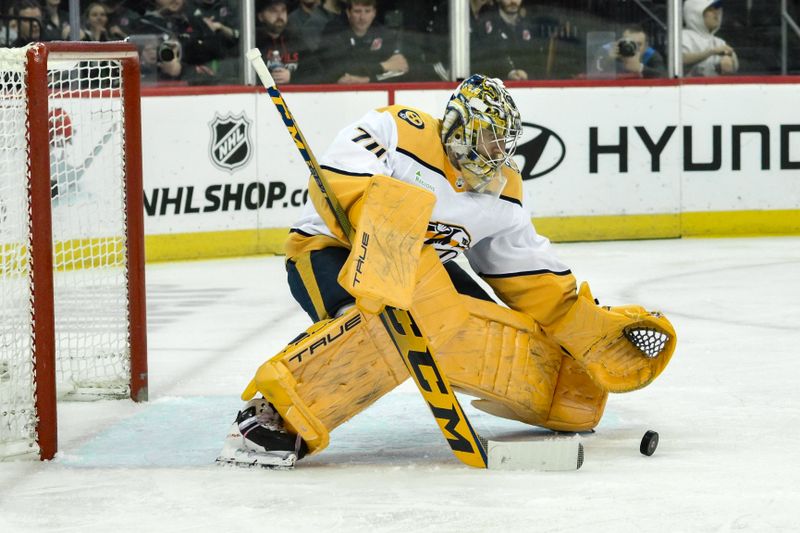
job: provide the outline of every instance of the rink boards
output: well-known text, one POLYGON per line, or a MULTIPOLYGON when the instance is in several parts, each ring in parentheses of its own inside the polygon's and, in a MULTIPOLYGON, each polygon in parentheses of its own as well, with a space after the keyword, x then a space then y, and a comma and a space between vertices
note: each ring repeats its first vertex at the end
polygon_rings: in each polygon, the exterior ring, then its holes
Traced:
MULTIPOLYGON (((724 235, 800 234, 800 108, 796 105, 799 81, 790 78, 762 79, 725 83, 680 85, 666 80, 654 85, 591 84, 578 82, 566 85, 547 82, 510 88, 523 117, 524 131, 515 159, 524 177, 524 205, 531 213, 538 231, 557 241, 724 235)), ((148 261, 280 252, 287 229, 298 216, 307 192, 308 173, 269 99, 252 88, 233 87, 150 92, 142 99, 145 221, 148 261)), ((402 89, 379 84, 355 91, 339 87, 289 88, 284 95, 315 154, 321 156, 337 131, 371 109, 390 104, 408 104, 439 116, 453 86, 438 84, 402 89)))

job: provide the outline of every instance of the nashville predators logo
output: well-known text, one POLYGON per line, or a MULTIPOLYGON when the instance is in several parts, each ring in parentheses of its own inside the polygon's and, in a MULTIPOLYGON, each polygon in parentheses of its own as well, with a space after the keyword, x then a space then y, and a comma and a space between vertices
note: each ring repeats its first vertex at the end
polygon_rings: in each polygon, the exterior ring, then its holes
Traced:
POLYGON ((403 109, 398 113, 398 117, 418 129, 424 129, 424 124, 422 119, 418 113, 412 110, 408 109, 403 109))
POLYGON ((425 244, 432 245, 437 251, 442 262, 446 262, 452 260, 460 253, 470 248, 471 241, 471 237, 464 227, 433 221, 428 223, 425 244))

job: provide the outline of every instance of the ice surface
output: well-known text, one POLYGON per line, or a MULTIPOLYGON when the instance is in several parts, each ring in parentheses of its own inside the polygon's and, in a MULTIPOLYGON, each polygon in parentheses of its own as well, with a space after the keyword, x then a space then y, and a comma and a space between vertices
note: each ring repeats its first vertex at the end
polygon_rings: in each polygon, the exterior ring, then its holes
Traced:
MULTIPOLYGON (((259 364, 309 324, 286 288, 282 258, 270 257, 151 265, 147 266, 151 402, 139 405, 127 401, 59 404, 60 452, 53 462, 0 463, 0 532, 171 531, 581 531, 800 531, 800 386, 800 238, 637 241, 556 245, 558 254, 605 305, 636 303, 665 312, 677 329, 680 343, 672 362, 661 377, 645 390, 610 397, 604 418, 594 435, 585 436, 586 463, 576 472, 479 471, 461 465, 452 456, 415 388, 409 381, 333 433, 330 448, 287 472, 217 468, 212 463, 240 403, 237 396, 259 364), (639 455, 639 441, 647 428, 658 431, 662 440, 652 458, 639 455)), ((475 427, 487 437, 523 438, 543 431, 476 411, 461 399, 475 427)))

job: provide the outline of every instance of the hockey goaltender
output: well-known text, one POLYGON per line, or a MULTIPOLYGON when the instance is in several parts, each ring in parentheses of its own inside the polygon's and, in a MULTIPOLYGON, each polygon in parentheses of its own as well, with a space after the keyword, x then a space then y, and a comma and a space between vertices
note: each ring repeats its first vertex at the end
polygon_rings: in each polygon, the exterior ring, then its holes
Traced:
POLYGON ((218 459, 219 463, 288 468, 306 455, 322 451, 329 443, 329 433, 404 381, 410 374, 378 313, 386 306, 408 310, 441 369, 455 389, 479 398, 472 405, 492 414, 555 430, 584 431, 595 427, 602 417, 608 393, 632 391, 650 384, 668 364, 677 343, 673 327, 663 315, 638 306, 600 307, 584 282, 578 291, 571 270, 554 256, 549 240, 537 234, 522 203, 522 180, 512 158, 522 129, 517 106, 500 80, 475 74, 460 84, 449 100, 442 121, 414 108, 396 105, 374 110, 339 133, 320 161, 321 171, 356 232, 353 247, 320 188, 311 181, 309 198, 286 243, 288 282, 293 295, 315 324, 257 370, 241 397, 248 402, 239 412, 218 459), (473 269, 508 307, 502 306, 451 259, 463 252, 473 269))

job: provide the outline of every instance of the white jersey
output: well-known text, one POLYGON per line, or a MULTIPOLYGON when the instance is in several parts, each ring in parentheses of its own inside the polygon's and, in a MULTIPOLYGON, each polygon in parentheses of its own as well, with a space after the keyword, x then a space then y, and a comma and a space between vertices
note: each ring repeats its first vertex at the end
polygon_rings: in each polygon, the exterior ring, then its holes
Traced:
MULTIPOLYGON (((559 275, 569 275, 569 269, 555 257, 549 240, 536 233, 528 213, 522 206, 522 182, 519 173, 510 167, 504 167, 507 183, 499 198, 468 191, 458 173, 449 162, 440 140, 441 122, 418 110, 401 106, 393 106, 373 111, 341 131, 318 162, 331 178, 361 176, 367 181, 374 174, 387 175, 433 192, 436 198, 426 237, 426 244, 433 245, 444 263, 464 252, 475 272, 486 278, 500 278, 548 273, 559 275)), ((304 206, 302 215, 292 230, 306 236, 334 234, 309 200, 304 206)))

